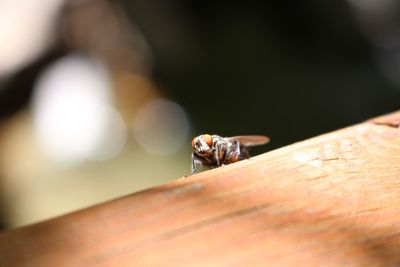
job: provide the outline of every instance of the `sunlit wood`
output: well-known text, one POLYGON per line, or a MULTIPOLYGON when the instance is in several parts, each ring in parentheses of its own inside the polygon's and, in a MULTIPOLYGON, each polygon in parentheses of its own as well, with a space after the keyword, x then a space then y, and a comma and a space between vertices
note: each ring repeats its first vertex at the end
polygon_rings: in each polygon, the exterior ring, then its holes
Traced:
POLYGON ((0 266, 297 266, 400 266, 400 147, 400 111, 389 115, 288 146, 244 161, 205 172, 90 208, 49 221, 0 233, 0 266))

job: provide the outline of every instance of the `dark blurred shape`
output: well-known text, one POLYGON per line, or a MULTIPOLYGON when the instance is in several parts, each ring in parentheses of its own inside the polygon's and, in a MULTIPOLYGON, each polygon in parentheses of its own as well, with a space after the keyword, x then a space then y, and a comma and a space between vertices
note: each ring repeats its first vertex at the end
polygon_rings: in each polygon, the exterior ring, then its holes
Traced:
POLYGON ((347 0, 354 13, 358 23, 362 31, 367 37, 368 41, 377 47, 386 49, 398 47, 400 44, 400 20, 399 22, 400 14, 400 3, 395 0, 369 0, 365 1, 361 0, 347 0))
POLYGON ((309 137, 359 122, 367 118, 395 110, 399 107, 400 94, 393 85, 381 74, 375 60, 375 54, 360 30, 347 1, 322 2, 315 0, 288 3, 279 1, 172 1, 167 5, 161 1, 129 1, 131 14, 142 29, 155 51, 155 77, 157 82, 168 88, 172 88, 175 96, 191 114, 197 133, 217 133, 224 136, 240 134, 265 134, 271 136, 271 147, 279 147, 309 137), (182 50, 185 58, 170 56, 172 42, 182 50))
POLYGON ((69 1, 65 7, 61 19, 61 32, 64 39, 68 46, 76 50, 86 51, 95 57, 99 58, 105 62, 110 68, 119 70, 132 71, 143 74, 148 74, 150 71, 152 56, 146 42, 140 32, 128 19, 120 6, 120 2, 101 0, 96 1, 86 0, 81 1, 69 1))
POLYGON ((373 0, 366 1, 354 0, 347 0, 352 8, 360 28, 373 48, 374 56, 379 67, 385 77, 397 87, 400 87, 400 3, 395 0, 385 0, 381 1, 373 0))
POLYGON ((66 53, 66 51, 60 47, 53 49, 33 63, 25 67, 10 77, 3 79, 0 83, 0 120, 8 118, 12 116, 17 112, 26 107, 29 103, 31 98, 33 85, 35 82, 38 76, 48 64, 66 53))

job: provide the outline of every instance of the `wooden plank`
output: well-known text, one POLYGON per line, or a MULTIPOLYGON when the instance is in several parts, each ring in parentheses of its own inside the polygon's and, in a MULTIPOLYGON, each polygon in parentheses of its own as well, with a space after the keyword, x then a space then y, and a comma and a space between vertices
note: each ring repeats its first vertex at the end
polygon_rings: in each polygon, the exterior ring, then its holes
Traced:
POLYGON ((400 111, 350 127, 301 142, 234 164, 226 166, 173 182, 45 222, 0 233, 0 266, 297 266, 400 266, 400 131, 398 127, 400 120, 400 111))

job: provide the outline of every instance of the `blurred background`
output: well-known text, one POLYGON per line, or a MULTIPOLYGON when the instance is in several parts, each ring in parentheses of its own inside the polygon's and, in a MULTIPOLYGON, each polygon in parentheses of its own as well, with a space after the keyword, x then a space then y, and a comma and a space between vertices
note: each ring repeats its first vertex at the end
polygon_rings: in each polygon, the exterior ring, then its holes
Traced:
POLYGON ((190 139, 201 132, 227 136, 249 134, 266 134, 273 140, 268 146, 254 149, 254 155, 368 119, 398 109, 400 101, 400 1, 391 0, 291 1, 214 1, 174 0, 170 1, 122 0, 61 0, 23 1, 1 0, 0 8, 0 229, 15 227, 44 220, 131 193, 187 175, 190 170, 190 139))

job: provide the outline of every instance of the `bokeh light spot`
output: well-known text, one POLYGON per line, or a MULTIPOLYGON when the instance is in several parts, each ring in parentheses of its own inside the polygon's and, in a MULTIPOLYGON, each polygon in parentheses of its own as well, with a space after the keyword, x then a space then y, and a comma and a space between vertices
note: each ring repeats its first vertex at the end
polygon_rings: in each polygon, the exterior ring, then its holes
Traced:
POLYGON ((122 146, 126 138, 125 128, 120 117, 112 106, 111 83, 106 69, 100 64, 86 57, 78 55, 72 55, 59 60, 43 74, 36 85, 33 104, 34 118, 34 124, 39 144, 51 158, 62 163, 72 164, 89 159, 103 159, 115 154, 122 146))
POLYGON ((162 155, 166 155, 174 153, 181 149, 187 140, 189 132, 189 121, 185 112, 181 106, 174 102, 166 99, 157 98, 144 105, 138 112, 135 119, 134 118, 133 129, 134 135, 138 143, 147 151, 154 154, 162 155))

